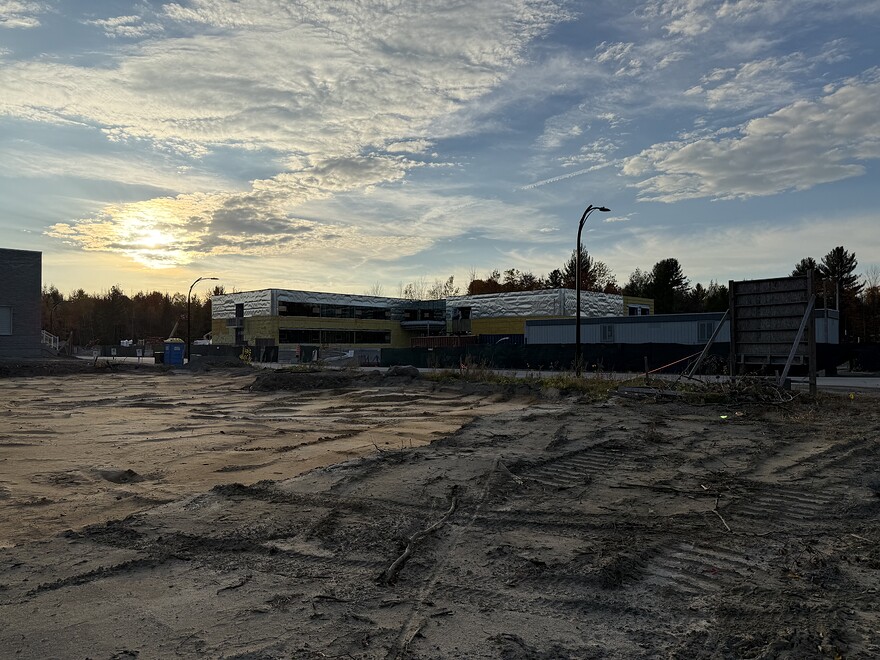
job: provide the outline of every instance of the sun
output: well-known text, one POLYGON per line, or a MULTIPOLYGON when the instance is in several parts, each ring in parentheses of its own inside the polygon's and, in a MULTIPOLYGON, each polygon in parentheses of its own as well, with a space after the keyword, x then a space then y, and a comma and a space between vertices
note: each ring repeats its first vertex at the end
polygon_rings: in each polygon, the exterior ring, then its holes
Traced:
POLYGON ((116 217, 116 241, 119 250, 135 261, 149 268, 156 269, 169 268, 191 261, 184 248, 185 238, 185 227, 166 205, 150 201, 130 206, 116 217))
POLYGON ((171 245, 175 241, 174 236, 166 232, 153 228, 155 229, 145 229, 136 237, 134 242, 138 247, 150 249, 157 249, 171 245))

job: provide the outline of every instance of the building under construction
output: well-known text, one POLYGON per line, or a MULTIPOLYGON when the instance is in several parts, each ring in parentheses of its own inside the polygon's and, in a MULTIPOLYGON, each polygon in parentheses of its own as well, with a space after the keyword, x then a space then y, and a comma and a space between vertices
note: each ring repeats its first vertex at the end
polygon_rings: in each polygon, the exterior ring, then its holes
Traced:
MULTIPOLYGON (((255 359, 294 363, 310 356, 315 352, 365 350, 491 343, 504 340, 516 345, 524 342, 526 321, 541 319, 560 319, 575 316, 576 294, 575 290, 561 289, 451 297, 445 300, 415 300, 374 296, 277 289, 263 289, 212 296, 212 344, 249 347, 255 359)), ((581 292, 581 315, 586 318, 652 314, 653 300, 592 292, 581 292)))

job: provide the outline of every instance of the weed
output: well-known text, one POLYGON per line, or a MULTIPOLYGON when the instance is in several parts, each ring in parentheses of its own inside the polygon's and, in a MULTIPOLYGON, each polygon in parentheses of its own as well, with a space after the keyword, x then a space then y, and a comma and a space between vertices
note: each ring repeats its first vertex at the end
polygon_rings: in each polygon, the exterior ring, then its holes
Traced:
POLYGON ((561 373, 545 374, 530 372, 523 378, 496 372, 482 362, 457 371, 452 370, 425 374, 425 379, 440 383, 464 382, 473 383, 481 383, 513 388, 526 387, 536 391, 554 389, 564 393, 576 393, 585 395, 591 400, 606 400, 621 384, 632 384, 633 381, 623 381, 615 378, 613 374, 605 373, 595 374, 588 378, 579 378, 570 373, 561 373))

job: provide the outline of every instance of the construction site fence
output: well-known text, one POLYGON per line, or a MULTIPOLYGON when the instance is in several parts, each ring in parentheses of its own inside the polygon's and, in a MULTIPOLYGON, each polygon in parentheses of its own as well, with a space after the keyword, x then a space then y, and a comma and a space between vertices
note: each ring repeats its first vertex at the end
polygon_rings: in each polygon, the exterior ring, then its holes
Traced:
MULTIPOLYGON (((381 349, 381 362, 383 366, 410 365, 420 368, 459 368, 464 365, 483 366, 494 369, 564 371, 573 370, 575 365, 575 346, 568 344, 512 345, 496 344, 438 348, 381 349)), ((610 344, 583 344, 581 352, 581 365, 584 370, 606 372, 656 372, 662 366, 662 373, 680 373, 694 361, 686 358, 695 355, 695 346, 678 344, 610 344)), ((700 373, 721 374, 728 371, 729 343, 719 343, 712 346, 700 369, 700 373)), ((818 350, 818 368, 833 374, 836 366, 846 359, 845 351, 836 345, 821 345, 818 350)))

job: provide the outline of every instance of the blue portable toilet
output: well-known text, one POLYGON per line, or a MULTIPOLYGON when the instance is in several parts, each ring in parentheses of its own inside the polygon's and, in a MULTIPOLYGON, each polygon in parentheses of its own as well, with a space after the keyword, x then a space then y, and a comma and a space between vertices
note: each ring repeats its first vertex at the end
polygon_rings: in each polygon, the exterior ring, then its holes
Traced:
POLYGON ((164 362, 166 365, 177 366, 182 366, 184 363, 184 353, 185 343, 182 339, 176 338, 172 338, 164 341, 164 362))

